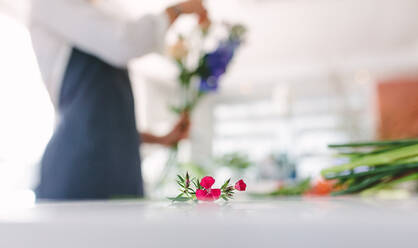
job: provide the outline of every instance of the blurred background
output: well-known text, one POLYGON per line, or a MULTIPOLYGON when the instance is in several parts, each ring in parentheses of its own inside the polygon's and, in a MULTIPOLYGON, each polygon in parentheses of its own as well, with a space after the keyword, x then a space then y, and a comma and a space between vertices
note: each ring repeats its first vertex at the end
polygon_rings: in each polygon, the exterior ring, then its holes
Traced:
MULTIPOLYGON (((418 9, 418 1, 412 0, 206 0, 213 21, 242 22, 248 29, 247 38, 222 80, 220 91, 206 98, 200 103, 192 117, 192 131, 190 139, 180 143, 179 160, 184 170, 191 170, 198 174, 209 173, 223 177, 244 175, 259 188, 267 188, 279 181, 318 176, 321 169, 330 165, 332 159, 326 144, 362 140, 418 137, 418 9)), ((34 201, 33 188, 38 181, 39 159, 54 129, 54 110, 43 84, 31 45, 29 33, 25 27, 30 0, 0 0, 0 27, 1 37, 0 56, 0 182, 0 201, 12 201, 27 205, 34 201)), ((153 54, 132 62, 130 72, 134 86, 138 127, 162 135, 168 131, 177 118, 167 108, 177 92, 177 68, 169 59, 153 54)), ((142 146, 143 163, 142 170, 149 195, 165 196, 166 190, 160 190, 154 194, 155 186, 160 177, 169 153, 168 149, 155 146, 142 146)), ((120 0, 133 15, 160 11, 172 1, 120 0)), ((189 32, 196 21, 192 18, 183 18, 173 28, 173 32, 189 32)))

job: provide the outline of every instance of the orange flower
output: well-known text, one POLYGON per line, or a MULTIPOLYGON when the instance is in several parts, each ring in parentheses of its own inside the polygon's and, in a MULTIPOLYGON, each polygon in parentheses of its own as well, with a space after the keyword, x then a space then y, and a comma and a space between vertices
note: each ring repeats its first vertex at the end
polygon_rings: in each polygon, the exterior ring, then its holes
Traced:
POLYGON ((310 196, 324 196, 328 195, 333 191, 335 183, 335 181, 331 180, 326 180, 320 179, 322 180, 318 180, 314 185, 305 195, 310 196))

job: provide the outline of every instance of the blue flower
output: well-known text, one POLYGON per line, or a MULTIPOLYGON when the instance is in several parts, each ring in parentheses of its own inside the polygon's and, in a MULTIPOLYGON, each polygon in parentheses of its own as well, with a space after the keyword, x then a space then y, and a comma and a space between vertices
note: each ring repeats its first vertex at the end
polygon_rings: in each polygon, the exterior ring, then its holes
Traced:
POLYGON ((202 76, 200 84, 200 91, 204 92, 217 90, 219 82, 220 77, 226 72, 227 67, 231 61, 234 55, 235 51, 240 45, 240 41, 235 39, 230 39, 220 43, 219 47, 214 51, 205 55, 203 60, 203 64, 205 68, 205 75, 200 75, 202 76))
POLYGON ((205 92, 216 91, 218 87, 219 81, 219 77, 211 76, 205 79, 203 77, 200 82, 200 86, 199 89, 201 92, 205 92))

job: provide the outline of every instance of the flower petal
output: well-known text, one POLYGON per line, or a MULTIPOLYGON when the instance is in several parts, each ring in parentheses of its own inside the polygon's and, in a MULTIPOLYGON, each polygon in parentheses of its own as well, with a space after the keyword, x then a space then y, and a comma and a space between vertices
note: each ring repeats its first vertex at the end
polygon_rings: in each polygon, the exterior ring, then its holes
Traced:
POLYGON ((241 191, 245 191, 246 189, 246 185, 245 183, 242 179, 240 180, 237 182, 236 181, 235 188, 236 190, 241 191))
POLYGON ((221 190, 219 189, 211 189, 210 193, 209 194, 213 200, 215 200, 219 199, 219 198, 221 194, 221 190))
POLYGON ((208 192, 205 190, 197 189, 196 192, 196 198, 199 200, 203 201, 207 201, 209 197, 208 196, 208 192))
POLYGON ((201 190, 200 189, 196 190, 196 198, 200 201, 214 201, 219 199, 221 192, 221 190, 219 189, 201 190))
POLYGON ((200 184, 200 185, 206 189, 210 189, 213 185, 215 181, 215 179, 213 177, 207 176, 203 178, 202 177, 200 184))

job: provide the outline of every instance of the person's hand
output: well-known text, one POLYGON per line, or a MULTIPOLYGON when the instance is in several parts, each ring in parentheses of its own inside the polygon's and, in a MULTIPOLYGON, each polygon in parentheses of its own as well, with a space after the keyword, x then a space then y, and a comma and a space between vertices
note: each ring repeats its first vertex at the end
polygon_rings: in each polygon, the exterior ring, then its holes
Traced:
POLYGON ((166 12, 170 19, 171 24, 172 23, 182 14, 195 14, 198 16, 200 24, 205 23, 210 23, 207 11, 202 2, 202 0, 189 0, 177 4, 170 7, 166 9, 166 12))
POLYGON ((183 13, 186 14, 197 14, 199 18, 199 23, 201 23, 208 20, 208 15, 207 11, 202 2, 202 0, 191 0, 178 4, 178 6, 183 13))
POLYGON ((188 138, 189 134, 190 126, 190 121, 189 114, 187 113, 183 113, 180 119, 174 127, 171 132, 166 135, 162 137, 161 136, 160 144, 167 146, 172 146, 177 144, 180 140, 188 138))

